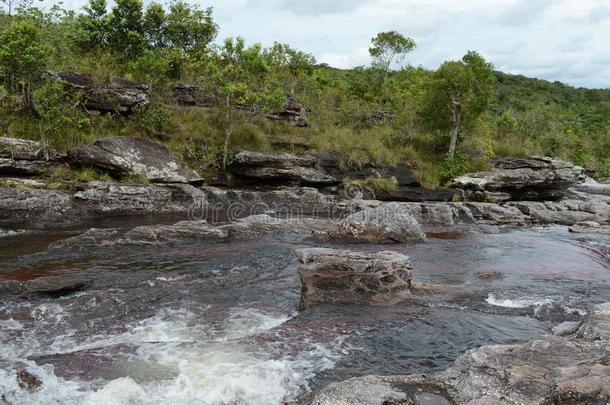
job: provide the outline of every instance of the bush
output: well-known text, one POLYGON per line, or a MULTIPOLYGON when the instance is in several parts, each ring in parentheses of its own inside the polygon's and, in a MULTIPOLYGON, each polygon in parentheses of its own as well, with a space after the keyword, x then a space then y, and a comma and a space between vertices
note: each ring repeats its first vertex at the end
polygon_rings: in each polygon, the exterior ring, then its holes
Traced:
POLYGON ((446 156, 442 163, 440 171, 440 178, 441 182, 445 184, 449 182, 455 178, 467 172, 469 168, 469 161, 467 157, 461 153, 456 153, 455 157, 446 156))

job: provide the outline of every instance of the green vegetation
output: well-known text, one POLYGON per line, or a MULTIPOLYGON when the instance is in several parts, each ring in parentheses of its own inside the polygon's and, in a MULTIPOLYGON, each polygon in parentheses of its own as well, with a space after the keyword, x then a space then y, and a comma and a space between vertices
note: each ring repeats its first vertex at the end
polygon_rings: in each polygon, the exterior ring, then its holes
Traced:
MULTIPOLYGON (((79 13, 55 7, 47 12, 17 1, 0 18, 0 134, 40 140, 46 146, 65 150, 109 135, 143 135, 165 143, 202 174, 212 173, 226 166, 237 149, 300 151, 310 149, 340 154, 346 164, 411 164, 423 184, 437 186, 466 171, 486 169, 490 158, 517 155, 551 155, 575 161, 600 177, 610 176, 610 90, 577 89, 569 86, 491 71, 493 66, 476 52, 468 52, 460 61, 447 61, 436 71, 402 65, 407 54, 416 47, 413 40, 393 31, 378 34, 369 46, 374 65, 344 71, 315 63, 312 56, 278 43, 266 48, 235 37, 217 43, 218 29, 210 9, 201 9, 182 0, 173 0, 166 6, 153 2, 144 7, 140 0, 117 0, 110 10, 104 0, 93 0, 79 13), (88 74, 101 83, 116 75, 142 82, 151 86, 151 105, 130 115, 94 114, 81 107, 81 97, 55 82, 43 79, 45 70, 67 70, 88 74), (199 85, 212 101, 212 108, 176 106, 170 96, 172 86, 179 82, 199 85), (310 127, 301 128, 265 117, 279 110, 293 98, 307 109, 310 127)), ((372 178, 367 187, 384 189, 393 185, 372 178)), ((95 178, 99 175, 82 173, 76 177, 95 178)))

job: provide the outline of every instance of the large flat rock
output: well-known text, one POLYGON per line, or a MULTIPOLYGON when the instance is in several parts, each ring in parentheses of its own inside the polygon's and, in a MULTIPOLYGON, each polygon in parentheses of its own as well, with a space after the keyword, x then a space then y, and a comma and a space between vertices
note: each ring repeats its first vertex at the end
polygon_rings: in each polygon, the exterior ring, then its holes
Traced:
POLYGON ((582 326, 573 334, 565 337, 545 336, 523 344, 513 345, 486 346, 466 352, 446 371, 424 375, 396 376, 368 376, 331 384, 320 391, 308 402, 317 405, 372 405, 433 403, 437 404, 500 405, 530 404, 535 405, 560 404, 580 404, 605 405, 610 399, 610 367, 608 360, 610 353, 610 302, 592 307, 582 326), (435 395, 434 402, 418 402, 417 394, 435 395))
POLYGON ((167 183, 198 183, 203 180, 196 172, 186 166, 164 146, 147 139, 139 137, 112 137, 98 140, 91 145, 71 150, 68 155, 71 163, 77 166, 92 167, 104 170, 116 175, 123 175, 134 174, 143 176, 152 182, 167 183))
POLYGON ((463 196, 466 200, 477 201, 506 201, 531 200, 538 201, 559 199, 565 196, 569 188, 585 181, 585 171, 582 167, 576 166, 569 162, 549 157, 532 157, 526 158, 499 159, 494 162, 494 171, 472 173, 461 176, 454 180, 452 186, 464 190, 463 196))

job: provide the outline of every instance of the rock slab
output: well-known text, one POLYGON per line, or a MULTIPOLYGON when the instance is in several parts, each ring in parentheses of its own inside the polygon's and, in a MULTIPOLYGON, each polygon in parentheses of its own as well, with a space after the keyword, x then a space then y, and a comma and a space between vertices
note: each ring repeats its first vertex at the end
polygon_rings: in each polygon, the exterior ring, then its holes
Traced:
POLYGON ((569 188, 585 181, 585 171, 582 167, 576 166, 569 162, 549 157, 531 157, 527 158, 515 158, 499 159, 494 161, 494 171, 471 173, 459 177, 454 180, 452 186, 459 189, 463 190, 463 198, 468 201, 491 202, 518 201, 549 201, 561 199, 566 195, 569 188))
POLYGON ((87 167, 95 167, 109 172, 115 175, 123 175, 134 174, 143 176, 152 182, 165 183, 198 183, 203 180, 195 171, 187 167, 176 158, 166 147, 144 138, 138 137, 112 137, 98 140, 92 144, 69 151, 68 155, 70 161, 73 165, 87 167))

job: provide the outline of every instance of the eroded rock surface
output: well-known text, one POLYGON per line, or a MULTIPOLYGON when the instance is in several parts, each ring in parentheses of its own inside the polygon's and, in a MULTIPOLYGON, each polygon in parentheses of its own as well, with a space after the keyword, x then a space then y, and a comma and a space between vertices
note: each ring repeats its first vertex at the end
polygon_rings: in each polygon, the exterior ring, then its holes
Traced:
POLYGON ((7 225, 28 223, 32 224, 49 223, 66 223, 78 213, 72 203, 70 194, 64 191, 50 190, 25 190, 9 188, 0 188, 0 224, 7 225))
POLYGON ((425 235, 416 219, 412 216, 408 207, 399 203, 388 203, 376 208, 367 209, 350 215, 341 222, 338 231, 330 234, 332 237, 347 238, 372 242, 404 242, 412 240, 420 240, 425 239, 425 235))
POLYGON ((306 185, 319 186, 338 184, 341 181, 316 168, 317 160, 311 156, 300 156, 287 153, 270 153, 272 154, 246 151, 242 151, 236 155, 234 160, 229 169, 230 173, 244 181, 248 180, 263 184, 265 183, 306 185))
POLYGON ((302 285, 300 305, 301 309, 324 303, 343 304, 380 304, 400 301, 409 295, 409 289, 411 281, 411 263, 409 257, 393 252, 364 253, 351 251, 319 248, 297 250, 297 254, 302 265, 299 269, 299 273, 302 285))
POLYGON ((135 109, 145 107, 149 104, 149 87, 145 85, 122 78, 112 78, 111 83, 97 83, 89 76, 73 72, 49 72, 49 78, 65 83, 72 91, 81 94, 85 108, 91 110, 102 112, 111 112, 123 114, 131 114, 135 109))
POLYGON ((418 403, 408 401, 412 392, 430 392, 440 396, 451 403, 472 405, 493 404, 503 405, 530 404, 546 405, 551 404, 606 404, 610 399, 610 366, 607 361, 610 356, 610 302, 592 307, 583 324, 572 334, 565 337, 547 336, 518 345, 486 346, 466 352, 447 371, 426 375, 396 376, 383 377, 369 376, 331 384, 316 395, 309 403, 317 405, 343 404, 358 405, 379 405, 391 403, 418 403))
POLYGON ((71 150, 68 155, 71 163, 77 166, 94 167, 104 170, 116 175, 123 175, 134 174, 143 176, 152 182, 167 183, 197 183, 202 181, 201 177, 193 170, 181 163, 166 147, 144 138, 138 137, 113 137, 97 140, 91 145, 71 150))
POLYGON ((494 161, 494 170, 489 172, 470 173, 455 179, 453 183, 453 187, 464 190, 463 198, 468 201, 492 202, 515 201, 547 201, 558 200, 565 196, 569 187, 582 183, 585 179, 585 170, 568 162, 553 158, 545 157, 524 158, 501 159, 494 161))
POLYGON ((38 175, 50 172, 60 166, 65 157, 52 148, 44 146, 40 142, 16 138, 0 137, 0 175, 27 176, 38 175))

